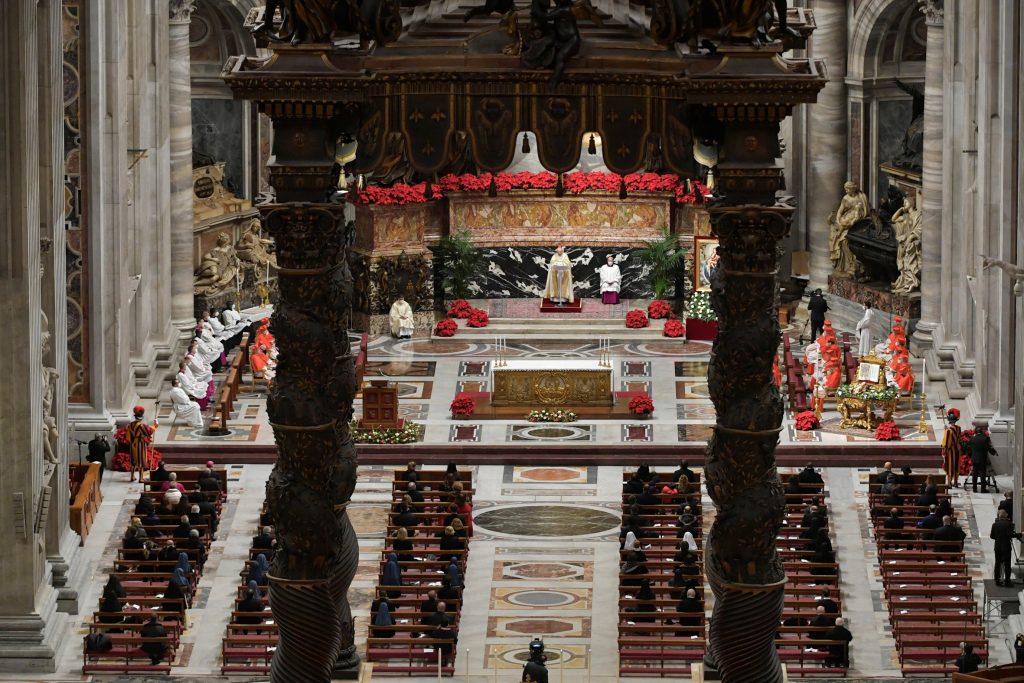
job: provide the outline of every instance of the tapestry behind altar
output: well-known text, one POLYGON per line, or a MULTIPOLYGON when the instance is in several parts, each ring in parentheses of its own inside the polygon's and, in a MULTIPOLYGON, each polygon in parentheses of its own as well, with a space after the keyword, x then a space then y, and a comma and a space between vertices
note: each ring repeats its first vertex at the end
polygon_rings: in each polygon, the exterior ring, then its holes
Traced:
POLYGON ((474 244, 491 246, 553 245, 554 240, 570 244, 640 246, 646 241, 661 238, 671 219, 670 199, 665 194, 651 195, 639 194, 620 199, 613 195, 585 195, 556 198, 548 191, 525 191, 493 198, 475 195, 449 195, 449 226, 451 234, 464 230, 470 231, 474 244))

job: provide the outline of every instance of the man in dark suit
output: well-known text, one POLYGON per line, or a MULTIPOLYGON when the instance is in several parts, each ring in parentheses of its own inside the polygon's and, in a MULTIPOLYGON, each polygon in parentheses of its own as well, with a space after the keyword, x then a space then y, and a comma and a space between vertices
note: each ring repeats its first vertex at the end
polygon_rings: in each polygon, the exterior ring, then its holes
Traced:
POLYGON ((840 641, 840 643, 828 646, 828 657, 825 661, 825 666, 829 668, 836 667, 849 668, 849 644, 852 640, 852 635, 849 630, 845 627, 845 620, 841 617, 835 618, 834 626, 825 637, 832 641, 840 641))
POLYGON ((198 479, 197 484, 200 491, 209 492, 215 492, 220 491, 221 485, 220 479, 216 476, 214 474, 211 468, 206 468, 202 474, 198 479))
MULTIPOLYGON (((816 609, 816 615, 811 621, 809 626, 817 628, 831 626, 834 620, 827 614, 824 606, 819 603, 816 609)), ((810 639, 822 640, 827 638, 827 632, 820 630, 815 630, 808 633, 810 639)))
POLYGON ((814 468, 813 464, 808 463, 804 469, 799 473, 798 477, 800 484, 823 484, 823 479, 819 473, 814 468))
POLYGON ((272 528, 269 526, 265 526, 261 531, 261 533, 253 538, 252 547, 257 549, 272 550, 276 545, 276 541, 273 537, 272 528))
POLYGON ((995 562, 995 581, 998 586, 1012 586, 1011 560, 1013 539, 1020 540, 1021 535, 1015 531, 1014 526, 1005 511, 999 511, 997 518, 990 529, 990 539, 994 540, 995 562))
POLYGON ((1004 498, 999 504, 997 509, 1007 512, 1008 517, 1012 522, 1013 516, 1013 506, 1012 491, 1006 491, 1004 494, 1004 498))
POLYGON ((965 532, 957 525, 952 517, 947 515, 942 518, 943 525, 934 531, 932 535, 933 540, 937 542, 936 546, 936 550, 941 551, 949 551, 952 547, 957 551, 963 551, 963 543, 966 536, 965 532), (953 547, 953 543, 959 544, 953 547))
POLYGON ((929 507, 929 513, 916 524, 918 528, 934 530, 942 526, 942 518, 938 513, 936 504, 929 507))
POLYGON ((157 639, 166 639, 167 635, 166 630, 157 620, 157 616, 154 613, 140 631, 140 637, 147 639, 155 639, 149 642, 145 642, 139 647, 150 657, 152 665, 157 666, 165 656, 167 651, 167 645, 166 640, 154 640, 157 639))
POLYGON ((809 297, 808 306, 808 310, 811 328, 811 342, 814 342, 817 337, 823 330, 825 319, 825 315, 829 308, 827 302, 823 296, 820 288, 816 288, 809 297))
POLYGON ((684 460, 680 462, 679 468, 672 473, 672 480, 677 483, 683 476, 691 483, 695 481, 697 477, 696 473, 691 470, 688 466, 688 462, 684 460))
POLYGON ((997 455, 987 431, 988 421, 981 420, 973 423, 975 427, 975 433, 968 442, 967 449, 972 463, 971 482, 973 492, 978 492, 978 479, 981 478, 982 493, 987 493, 989 457, 997 455))
POLYGON ((892 462, 885 462, 883 468, 878 472, 877 479, 880 486, 884 487, 887 483, 891 482, 898 485, 898 476, 892 471, 893 466, 892 462))
POLYGON ((823 607, 826 614, 838 614, 839 612, 838 604, 830 597, 830 592, 828 588, 825 588, 817 600, 817 606, 823 607))

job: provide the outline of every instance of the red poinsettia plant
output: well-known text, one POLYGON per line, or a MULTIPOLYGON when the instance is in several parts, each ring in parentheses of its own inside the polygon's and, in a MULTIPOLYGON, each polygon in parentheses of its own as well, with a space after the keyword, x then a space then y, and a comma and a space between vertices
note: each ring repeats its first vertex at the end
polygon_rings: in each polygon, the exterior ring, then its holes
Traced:
POLYGON ((797 414, 795 418, 795 429, 799 431, 809 431, 817 429, 820 427, 820 423, 817 417, 813 411, 808 410, 797 414))
POLYGON ((468 301, 464 299, 456 299, 452 304, 448 312, 448 316, 451 318, 466 319, 474 309, 468 301))
POLYGON ((651 301, 648 307, 648 314, 651 319, 664 319, 669 317, 672 313, 671 308, 667 302, 659 299, 656 299, 651 301))
POLYGON ((396 183, 390 187, 374 186, 368 186, 357 194, 356 203, 386 205, 401 205, 419 203, 423 203, 441 198, 443 195, 435 184, 428 187, 427 183, 420 183, 413 185, 402 183, 396 183))
POLYGON ((625 319, 626 327, 636 329, 649 327, 649 321, 647 315, 643 310, 636 309, 627 312, 625 319))
POLYGON ((481 328, 486 327, 489 323, 489 318, 488 314, 485 310, 474 308, 470 313, 467 320, 467 326, 475 328, 481 328))
POLYGON ((458 393, 451 403, 450 410, 453 416, 461 416, 468 417, 473 415, 476 405, 475 401, 472 397, 465 393, 458 393))
POLYGON ((452 337, 457 332, 458 326, 454 319, 446 318, 437 323, 434 330, 434 334, 439 337, 452 337))
POLYGON ((628 406, 631 413, 639 415, 643 415, 653 413, 654 409, 654 405, 653 402, 649 396, 645 394, 636 394, 630 401, 628 406))
POLYGON ((684 337, 685 333, 685 327, 682 322, 676 319, 671 319, 666 321, 663 331, 663 336, 674 338, 684 337))
POLYGON ((901 440, 900 431, 898 425, 894 422, 890 421, 881 423, 876 427, 875 439, 879 441, 896 441, 901 440))

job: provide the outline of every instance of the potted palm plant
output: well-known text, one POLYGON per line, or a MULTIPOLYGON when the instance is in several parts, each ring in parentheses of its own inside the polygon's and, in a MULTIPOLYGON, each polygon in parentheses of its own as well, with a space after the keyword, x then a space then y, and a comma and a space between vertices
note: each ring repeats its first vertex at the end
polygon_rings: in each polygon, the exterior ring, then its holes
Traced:
POLYGON ((685 252, 680 248, 677 238, 666 228, 661 239, 648 242, 644 248, 636 252, 636 258, 642 263, 647 264, 650 268, 651 285, 654 293, 654 299, 664 299, 674 281, 682 268, 685 252))
POLYGON ((478 272, 482 259, 481 253, 472 243, 471 234, 467 229, 450 236, 442 237, 440 241, 436 252, 441 259, 442 284, 445 291, 452 299, 467 299, 472 294, 471 287, 474 278, 478 272))

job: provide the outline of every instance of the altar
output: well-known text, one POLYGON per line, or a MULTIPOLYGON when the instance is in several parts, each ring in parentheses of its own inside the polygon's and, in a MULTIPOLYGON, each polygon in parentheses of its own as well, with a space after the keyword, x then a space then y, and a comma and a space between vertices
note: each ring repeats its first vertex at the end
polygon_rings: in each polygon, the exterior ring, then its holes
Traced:
POLYGON ((598 360, 570 359, 537 359, 533 360, 508 360, 500 367, 493 367, 491 404, 495 406, 610 406, 614 404, 612 368, 598 360))

